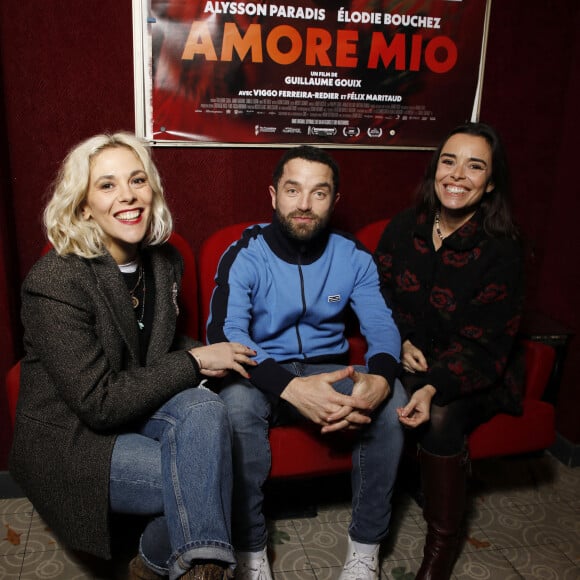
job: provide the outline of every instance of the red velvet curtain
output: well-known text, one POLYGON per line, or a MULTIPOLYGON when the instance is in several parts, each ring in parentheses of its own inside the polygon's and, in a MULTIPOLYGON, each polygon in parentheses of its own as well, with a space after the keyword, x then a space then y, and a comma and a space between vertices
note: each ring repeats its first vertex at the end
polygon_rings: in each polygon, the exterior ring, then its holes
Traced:
POLYGON ((12 430, 8 414, 8 407, 6 399, 6 390, 4 386, 4 378, 8 370, 16 360, 17 309, 16 300, 18 289, 13 287, 14 281, 19 279, 14 274, 13 261, 14 243, 10 243, 11 232, 10 207, 7 185, 6 158, 3 154, 0 163, 0 386, 0 471, 6 470, 6 461, 11 440, 12 430))
POLYGON ((5 386, 5 377, 6 373, 16 360, 18 348, 16 344, 19 339, 15 336, 18 332, 17 302, 19 290, 18 285, 15 281, 19 279, 15 272, 16 239, 14 235, 14 223, 10 191, 9 153, 4 110, 4 93, 2 83, 2 72, 0 67, 0 471, 7 469, 7 457, 10 445, 12 432, 11 423, 9 419, 5 386))
MULTIPOLYGON (((15 360, 14 311, 14 290, 11 286, 11 282, 16 278, 10 274, 9 255, 10 251, 7 247, 6 233, 7 229, 7 222, 5 210, 6 189, 2 186, 0 193, 2 197, 2 206, 0 212, 0 342, 0 471, 6 470, 6 461, 11 438, 11 425, 8 414, 5 386, 5 377, 6 373, 15 360)), ((0 173, 4 174, 3 169, 0 173)))

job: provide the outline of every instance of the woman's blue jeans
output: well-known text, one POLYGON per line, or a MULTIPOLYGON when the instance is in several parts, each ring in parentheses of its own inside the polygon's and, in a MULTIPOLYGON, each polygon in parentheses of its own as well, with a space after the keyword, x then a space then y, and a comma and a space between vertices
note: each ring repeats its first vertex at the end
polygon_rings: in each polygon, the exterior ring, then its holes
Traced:
POLYGON ((110 484, 110 505, 113 512, 146 515, 159 515, 146 528, 141 538, 140 553, 153 570, 172 579, 178 578, 190 568, 194 560, 216 560, 235 565, 235 559, 231 541, 232 447, 231 428, 223 401, 204 386, 183 391, 169 400, 144 423, 137 432, 119 435, 112 453, 110 484))
MULTIPOLYGON (((294 422, 305 419, 291 406, 293 413, 278 413, 286 403, 275 408, 264 394, 247 381, 236 377, 226 381, 219 394, 226 404, 234 432, 234 475, 233 534, 235 549, 243 551, 260 551, 267 543, 267 533, 265 520, 262 509, 264 498, 262 488, 270 471, 271 458, 268 436, 270 426, 286 423, 293 414, 294 422)), ((407 403, 407 395, 398 379, 392 387, 392 395, 373 412, 371 424, 360 430, 353 448, 352 491, 352 518, 348 534, 355 541, 370 544, 379 543, 387 536, 391 512, 391 500, 403 444, 403 430, 395 410, 407 403)), ((297 363, 281 365, 297 376, 308 376, 336 370, 345 367, 338 365, 317 365, 297 363)), ((352 391, 352 380, 346 379, 334 384, 336 390, 349 395, 352 391)), ((365 367, 354 367, 360 372, 368 372, 365 367)), ((290 455, 294 450, 288 449, 290 455)))

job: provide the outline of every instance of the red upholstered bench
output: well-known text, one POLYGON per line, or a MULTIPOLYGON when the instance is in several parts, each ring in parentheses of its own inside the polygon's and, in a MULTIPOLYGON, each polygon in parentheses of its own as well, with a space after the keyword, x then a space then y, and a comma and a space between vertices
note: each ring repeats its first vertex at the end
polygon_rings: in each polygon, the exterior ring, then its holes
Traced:
MULTIPOLYGON (((519 417, 500 414, 476 429, 468 439, 472 459, 525 453, 549 448, 555 442, 555 414, 553 405, 540 400, 552 369, 555 353, 552 348, 541 343, 526 341, 527 376, 523 415, 519 417)), ((271 477, 313 476, 326 475, 348 471, 351 465, 350 454, 341 437, 321 437, 315 424, 299 426, 277 427, 270 431, 270 442, 272 450, 272 462, 271 477)), ((14 424, 20 377, 20 362, 7 373, 6 382, 8 405, 11 419, 14 424)))
POLYGON ((489 421, 479 426, 469 437, 469 450, 472 459, 527 453, 548 448, 554 444, 556 436, 555 423, 555 408, 549 403, 541 400, 554 364, 555 352, 553 348, 543 343, 526 340, 526 384, 522 416, 517 417, 499 413, 489 421))
MULTIPOLYGON (((486 457, 524 453, 549 448, 555 440, 555 414, 553 406, 541 400, 553 366, 555 353, 551 347, 541 343, 526 341, 526 388, 523 416, 517 417, 500 414, 474 431, 469 440, 470 453, 474 459, 486 457)), ((275 427, 269 434, 272 451, 271 478, 327 475, 349 471, 351 466, 350 452, 342 436, 322 437, 315 425, 275 427)), ((182 304, 186 331, 195 338, 198 333, 197 298, 199 293, 200 318, 203 324, 207 320, 217 264, 221 255, 228 245, 237 240, 243 231, 251 223, 241 223, 229 226, 211 235, 203 244, 198 261, 199 271, 195 273, 195 259, 185 241, 175 234, 170 241, 179 249, 184 257, 185 267, 182 291, 182 304)), ((5 376, 10 417, 14 423, 19 386, 20 368, 19 362, 5 376)), ((373 250, 387 222, 383 220, 368 226, 359 232, 359 239, 373 250)), ((360 336, 351 337, 351 360, 355 363, 362 362, 365 346, 364 339, 360 336)))

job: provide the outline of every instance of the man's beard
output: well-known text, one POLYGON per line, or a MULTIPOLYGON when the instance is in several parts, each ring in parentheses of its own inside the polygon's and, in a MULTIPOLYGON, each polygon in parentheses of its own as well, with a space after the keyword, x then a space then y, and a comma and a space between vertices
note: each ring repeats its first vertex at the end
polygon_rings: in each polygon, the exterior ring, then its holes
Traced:
POLYGON ((326 229, 330 219, 330 213, 324 218, 310 212, 293 211, 286 215, 282 215, 278 209, 276 209, 276 215, 283 230, 290 239, 303 242, 307 242, 317 237, 322 231, 326 229), (293 220, 294 217, 306 217, 314 220, 307 224, 296 224, 293 220))

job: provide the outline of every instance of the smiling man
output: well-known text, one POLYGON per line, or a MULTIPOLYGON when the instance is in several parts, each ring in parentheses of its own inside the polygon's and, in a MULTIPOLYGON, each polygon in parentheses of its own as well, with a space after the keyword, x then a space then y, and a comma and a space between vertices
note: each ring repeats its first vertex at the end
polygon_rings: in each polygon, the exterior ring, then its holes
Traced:
POLYGON ((391 498, 404 436, 395 411, 407 400, 401 385, 395 378, 400 350, 400 336, 379 288, 378 273, 371 255, 351 237, 331 230, 328 225, 339 197, 339 171, 335 161, 322 149, 304 145, 289 150, 277 163, 269 190, 274 214, 271 224, 249 228, 226 252, 220 262, 208 326, 209 342, 236 341, 255 349, 257 366, 248 369, 250 380, 226 379, 220 393, 226 404, 234 430, 234 471, 233 534, 238 564, 236 578, 269 580, 271 574, 266 554, 267 532, 262 510, 263 486, 271 466, 267 432, 271 425, 308 420, 319 425, 322 433, 351 429, 359 433, 353 448, 353 509, 346 560, 341 580, 379 578, 379 544, 387 535, 391 510, 391 498), (368 344, 365 367, 348 366, 348 342, 344 333, 347 307, 355 311, 368 344))

